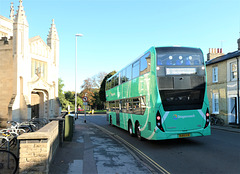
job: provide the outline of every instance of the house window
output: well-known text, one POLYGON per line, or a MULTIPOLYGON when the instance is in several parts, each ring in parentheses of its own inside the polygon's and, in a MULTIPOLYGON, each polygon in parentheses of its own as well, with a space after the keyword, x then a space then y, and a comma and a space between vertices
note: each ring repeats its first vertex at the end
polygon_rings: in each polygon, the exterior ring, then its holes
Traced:
POLYGON ((213 93, 212 102, 212 113, 215 114, 219 114, 219 93, 213 93))
POLYGON ((234 63, 230 63, 230 80, 233 81, 237 79, 237 65, 235 61, 234 63))
POLYGON ((213 83, 219 82, 218 81, 218 67, 213 67, 212 71, 213 70, 212 76, 213 80, 212 78, 213 83))

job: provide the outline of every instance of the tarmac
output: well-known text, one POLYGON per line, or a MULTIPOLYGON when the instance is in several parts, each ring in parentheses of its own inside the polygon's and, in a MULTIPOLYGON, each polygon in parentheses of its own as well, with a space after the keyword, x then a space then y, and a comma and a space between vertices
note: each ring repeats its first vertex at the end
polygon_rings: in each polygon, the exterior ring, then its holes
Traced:
MULTIPOLYGON (((102 131, 97 127, 93 124, 89 123, 84 123, 82 119, 77 119, 75 122, 75 129, 72 141, 64 141, 63 146, 59 148, 51 164, 49 173, 52 174, 132 174, 130 173, 145 174, 152 173, 151 169, 144 163, 143 163, 126 148, 117 141, 107 134, 102 131)), ((212 129, 216 129, 231 132, 240 133, 239 126, 212 126, 212 129)))

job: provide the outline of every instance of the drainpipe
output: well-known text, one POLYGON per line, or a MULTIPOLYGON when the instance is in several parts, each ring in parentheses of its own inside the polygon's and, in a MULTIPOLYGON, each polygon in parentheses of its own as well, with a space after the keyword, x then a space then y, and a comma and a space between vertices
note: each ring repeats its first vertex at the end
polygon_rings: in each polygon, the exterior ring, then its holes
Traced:
POLYGON ((237 125, 237 117, 238 117, 239 122, 240 120, 240 114, 239 110, 240 112, 239 99, 239 60, 237 56, 236 60, 237 58, 237 94, 238 108, 237 106, 238 112, 237 111, 238 115, 237 116, 235 121, 237 125))

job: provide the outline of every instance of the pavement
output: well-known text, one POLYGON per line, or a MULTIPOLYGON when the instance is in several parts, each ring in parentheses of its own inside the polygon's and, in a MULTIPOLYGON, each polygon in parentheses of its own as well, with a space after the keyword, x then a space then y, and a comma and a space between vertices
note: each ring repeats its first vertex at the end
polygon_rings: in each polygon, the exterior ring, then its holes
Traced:
MULTIPOLYGON (((49 174, 115 174, 129 174, 133 173, 142 174, 152 173, 150 168, 142 162, 125 147, 109 135, 105 133, 93 124, 88 122, 84 124, 83 119, 77 119, 75 122, 75 129, 72 141, 64 141, 63 146, 59 148, 56 154, 50 167, 49 174)), ((216 129, 231 132, 240 133, 240 129, 239 126, 212 126, 212 129, 216 129)))
POLYGON ((64 141, 63 146, 59 148, 56 154, 50 167, 49 174, 114 174, 132 174, 130 173, 145 174, 152 173, 148 168, 127 149, 118 142, 92 124, 88 122, 84 123, 82 119, 77 119, 75 122, 75 129, 72 141, 64 141))
POLYGON ((212 125, 211 127, 212 129, 216 129, 230 132, 240 133, 240 126, 238 125, 232 125, 222 126, 212 125))

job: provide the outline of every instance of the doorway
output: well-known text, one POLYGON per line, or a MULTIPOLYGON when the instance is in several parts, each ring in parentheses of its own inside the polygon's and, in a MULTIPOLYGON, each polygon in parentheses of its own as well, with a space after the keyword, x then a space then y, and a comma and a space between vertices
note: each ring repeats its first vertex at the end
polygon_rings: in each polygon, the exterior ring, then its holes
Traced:
POLYGON ((32 92, 31 97, 31 118, 39 118, 40 101, 40 96, 38 92, 32 92))
POLYGON ((238 110, 237 105, 238 107, 237 102, 237 97, 231 97, 230 100, 230 111, 229 120, 229 124, 238 124, 238 110))

